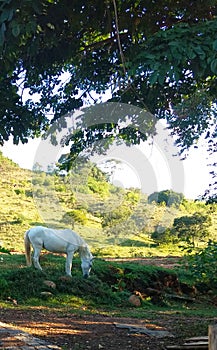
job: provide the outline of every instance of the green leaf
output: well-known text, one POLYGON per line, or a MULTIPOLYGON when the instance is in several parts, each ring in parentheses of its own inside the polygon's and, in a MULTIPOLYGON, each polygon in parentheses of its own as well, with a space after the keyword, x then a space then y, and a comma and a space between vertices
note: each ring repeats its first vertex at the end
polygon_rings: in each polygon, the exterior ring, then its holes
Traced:
POLYGON ((189 50, 186 50, 187 57, 190 59, 194 59, 196 56, 195 52, 190 48, 187 49, 189 50))
POLYGON ((7 10, 3 10, 0 17, 0 22, 4 22, 8 20, 9 21, 12 19, 14 11, 13 9, 5 9, 7 10))
POLYGON ((159 73, 155 72, 150 76, 149 81, 151 85, 155 84, 158 80, 158 74, 159 73))
POLYGON ((12 26, 12 33, 14 37, 15 37, 19 36, 20 32, 20 25, 16 22, 14 22, 12 26))
POLYGON ((194 46, 194 52, 200 56, 200 59, 205 59, 206 55, 205 53, 200 46, 196 46, 195 48, 194 46))
POLYGON ((5 23, 3 23, 0 28, 0 46, 3 46, 5 39, 5 32, 6 28, 5 23))
POLYGON ((217 72, 217 59, 213 59, 215 60, 212 60, 211 65, 211 71, 216 74, 217 72))
POLYGON ((37 14, 41 14, 42 12, 41 4, 33 2, 32 5, 34 10, 37 14))
POLYGON ((217 38, 213 43, 213 49, 216 50, 217 50, 217 38))

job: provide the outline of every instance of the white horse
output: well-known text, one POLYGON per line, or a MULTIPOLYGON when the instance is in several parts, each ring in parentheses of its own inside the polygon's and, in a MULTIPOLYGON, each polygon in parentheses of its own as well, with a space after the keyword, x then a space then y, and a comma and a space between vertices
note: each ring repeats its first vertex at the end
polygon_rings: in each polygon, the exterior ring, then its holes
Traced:
POLYGON ((66 253, 66 262, 65 267, 66 275, 71 276, 72 261, 74 253, 78 250, 81 260, 81 266, 84 278, 88 278, 92 265, 93 257, 86 242, 75 232, 69 229, 64 229, 60 230, 52 229, 41 226, 37 226, 28 230, 24 235, 25 253, 26 258, 27 266, 31 266, 32 261, 31 256, 31 244, 33 248, 33 263, 36 269, 43 270, 39 262, 39 257, 40 253, 43 248, 51 252, 60 253, 66 253))

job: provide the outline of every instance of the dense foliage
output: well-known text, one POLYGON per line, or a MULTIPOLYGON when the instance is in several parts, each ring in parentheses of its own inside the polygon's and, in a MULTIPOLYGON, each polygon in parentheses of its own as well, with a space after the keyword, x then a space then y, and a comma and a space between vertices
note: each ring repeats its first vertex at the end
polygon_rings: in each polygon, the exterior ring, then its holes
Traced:
POLYGON ((201 212, 196 212, 191 215, 181 216, 174 219, 172 227, 166 228, 162 231, 158 230, 152 233, 152 238, 159 244, 164 244, 172 242, 173 244, 184 243, 190 246, 195 247, 195 242, 207 242, 207 238, 210 234, 209 229, 212 223, 211 218, 207 211, 205 214, 201 212))
MULTIPOLYGON (((148 111, 159 118, 166 118, 172 131, 177 137, 177 143, 185 150, 196 141, 205 131, 209 142, 209 147, 213 152, 216 148, 215 138, 216 134, 215 122, 216 116, 215 102, 216 98, 217 46, 216 34, 217 28, 216 10, 216 0, 191 2, 184 0, 178 2, 170 1, 124 1, 119 0, 107 1, 94 0, 90 1, 44 0, 23 1, 3 0, 0 6, 0 68, 1 72, 0 83, 1 106, 0 111, 0 140, 1 144, 12 135, 15 143, 28 141, 28 137, 37 136, 53 122, 67 113, 84 105, 87 100, 97 102, 94 93, 103 93, 109 89, 112 101, 130 103, 148 111), (30 94, 26 98, 25 90, 30 94)), ((121 129, 120 134, 129 141, 137 143, 146 138, 142 133, 138 135, 140 122, 135 117, 132 121, 133 128, 121 129)), ((95 125, 88 131, 91 139, 96 135, 104 135, 108 128, 116 131, 120 124, 108 124, 103 121, 101 125, 95 125)), ((71 153, 79 154, 81 147, 80 141, 83 137, 83 132, 81 128, 73 142, 71 153)))
POLYGON ((171 190, 163 190, 165 191, 155 192, 153 193, 148 196, 148 200, 151 204, 153 202, 160 203, 164 203, 168 206, 176 205, 178 208, 184 198, 184 196, 182 193, 178 193, 171 190))
POLYGON ((199 249, 199 251, 194 255, 190 255, 187 260, 188 266, 190 272, 197 282, 198 284, 201 283, 202 287, 205 288, 216 288, 216 284, 217 280, 216 275, 217 271, 216 267, 217 249, 217 242, 215 241, 209 241, 207 247, 204 249, 199 249))

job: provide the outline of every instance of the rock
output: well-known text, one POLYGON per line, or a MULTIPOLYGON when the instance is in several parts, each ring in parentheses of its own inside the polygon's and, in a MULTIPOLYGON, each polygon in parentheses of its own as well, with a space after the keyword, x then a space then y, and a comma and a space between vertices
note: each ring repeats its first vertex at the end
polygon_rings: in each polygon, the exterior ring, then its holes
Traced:
POLYGON ((129 298, 128 300, 132 305, 137 307, 141 306, 141 301, 139 297, 139 296, 132 294, 129 298))
POLYGON ((59 280, 63 282, 72 281, 72 277, 70 276, 63 275, 65 276, 61 276, 60 275, 59 280))
POLYGON ((41 296, 46 299, 47 298, 52 296, 54 295, 50 292, 44 291, 40 293, 41 296))
POLYGON ((128 330, 130 333, 145 334, 149 336, 159 338, 170 337, 174 337, 174 335, 167 331, 168 330, 160 329, 153 329, 155 330, 149 329, 145 326, 129 324, 124 324, 114 323, 114 325, 118 328, 128 329, 128 330))
POLYGON ((54 289, 56 289, 56 285, 53 281, 45 280, 43 283, 48 287, 54 289))
POLYGON ((10 298, 12 297, 8 297, 7 300, 13 303, 13 305, 17 306, 18 304, 17 300, 15 299, 10 298))

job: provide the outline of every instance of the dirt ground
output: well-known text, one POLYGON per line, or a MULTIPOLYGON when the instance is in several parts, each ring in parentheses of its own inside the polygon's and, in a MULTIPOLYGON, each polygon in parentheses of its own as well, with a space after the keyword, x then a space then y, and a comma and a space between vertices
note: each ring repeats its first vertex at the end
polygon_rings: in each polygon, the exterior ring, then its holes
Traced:
POLYGON ((66 349, 79 350, 125 350, 129 349, 136 350, 157 350, 166 349, 166 345, 182 344, 185 337, 200 336, 208 335, 208 324, 217 321, 212 319, 206 319, 202 317, 195 317, 187 318, 175 313, 170 313, 159 311, 157 319, 152 317, 150 310, 146 312, 148 317, 144 319, 124 318, 110 317, 98 314, 94 315, 77 315, 66 312, 63 316, 62 312, 48 310, 41 308, 32 308, 25 311, 18 306, 14 309, 0 309, 0 318, 1 322, 5 322, 48 342, 66 349), (150 335, 130 332, 127 328, 120 328, 116 325, 131 324, 146 328, 158 334, 158 331, 168 331, 170 335, 162 337, 155 335, 150 335))
MULTIPOLYGON (((111 350, 115 349, 120 350, 131 349, 139 350, 150 349, 148 350, 165 349, 165 345, 170 345, 182 340, 175 329, 180 321, 177 317, 175 325, 175 320, 165 316, 153 323, 146 320, 138 320, 126 318, 116 318, 99 315, 89 316, 79 316, 70 314, 62 316, 55 312, 47 313, 40 309, 22 311, 18 308, 17 310, 5 309, 0 311, 0 318, 2 322, 15 325, 20 329, 42 339, 66 349, 71 349, 75 350, 86 349, 96 350, 101 349, 111 350), (167 330, 172 334, 176 334, 175 338, 166 337, 162 338, 155 337, 144 334, 129 333, 128 329, 116 327, 115 323, 122 324, 132 324, 141 327, 146 327, 150 330, 167 330)), ((182 326, 184 321, 188 323, 188 320, 182 320, 182 326)))
POLYGON ((69 314, 61 315, 55 312, 48 313, 40 309, 36 309, 21 311, 18 307, 15 311, 11 309, 0 309, 0 317, 1 321, 15 326, 22 330, 48 342, 66 349, 79 350, 97 350, 101 349, 112 350, 125 350, 129 349, 136 350, 157 350, 166 349, 166 345, 182 344, 184 339, 191 336, 203 336, 208 334, 201 334, 200 327, 191 329, 194 322, 201 324, 212 322, 214 321, 202 318, 188 318, 175 315, 171 316, 162 313, 159 319, 152 321, 147 319, 139 320, 124 318, 109 317, 101 315, 89 315, 81 316, 69 314), (117 328, 115 323, 122 324, 132 324, 141 327, 145 327, 149 330, 156 331, 167 330, 173 337, 168 336, 162 338, 145 334, 131 333, 127 329, 117 328))

